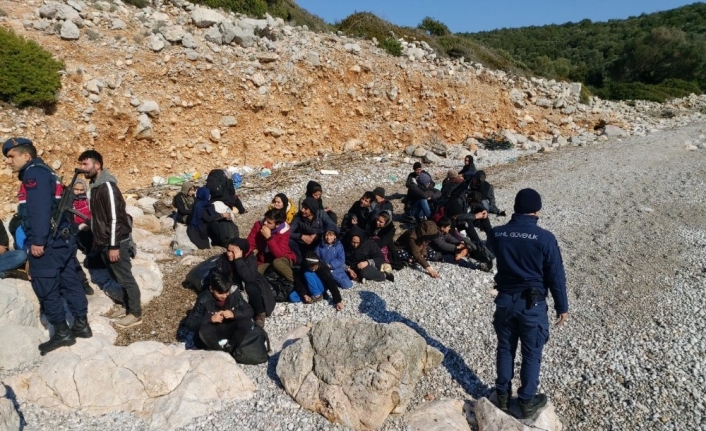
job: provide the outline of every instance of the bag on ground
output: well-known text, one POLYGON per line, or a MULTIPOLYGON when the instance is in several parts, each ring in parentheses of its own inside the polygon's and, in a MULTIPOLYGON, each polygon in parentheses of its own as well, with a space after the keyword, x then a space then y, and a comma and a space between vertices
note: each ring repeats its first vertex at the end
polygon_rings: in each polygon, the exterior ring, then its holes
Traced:
POLYGON ((244 337, 239 345, 232 351, 232 356, 237 363, 255 365, 267 362, 269 356, 270 346, 269 338, 264 329, 253 323, 250 329, 244 337))

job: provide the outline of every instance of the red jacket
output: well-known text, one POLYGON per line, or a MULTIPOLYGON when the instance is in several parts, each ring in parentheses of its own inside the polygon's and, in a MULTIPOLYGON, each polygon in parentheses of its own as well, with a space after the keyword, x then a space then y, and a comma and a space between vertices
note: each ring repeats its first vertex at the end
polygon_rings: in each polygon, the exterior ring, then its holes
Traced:
POLYGON ((73 209, 87 217, 86 219, 74 214, 74 223, 77 225, 84 223, 90 225, 90 221, 91 217, 88 200, 85 195, 81 198, 76 198, 73 202, 73 209))
POLYGON ((289 246, 290 232, 290 226, 285 222, 276 227, 273 231, 269 239, 266 239, 260 232, 262 225, 262 221, 256 221, 253 226, 249 234, 247 239, 251 249, 258 249, 257 260, 257 264, 271 263, 273 259, 284 257, 290 260, 290 262, 296 262, 296 256, 289 246))

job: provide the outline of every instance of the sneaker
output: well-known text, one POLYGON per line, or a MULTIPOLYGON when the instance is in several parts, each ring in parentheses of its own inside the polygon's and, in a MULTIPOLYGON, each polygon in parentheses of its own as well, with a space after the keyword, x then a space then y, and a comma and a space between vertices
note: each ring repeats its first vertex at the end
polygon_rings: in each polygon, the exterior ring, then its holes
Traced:
POLYGON ((118 320, 114 320, 112 323, 119 328, 124 329, 139 325, 142 323, 142 319, 132 314, 128 314, 122 318, 118 320))
POLYGON ((318 295, 313 297, 311 302, 314 303, 319 302, 323 300, 323 295, 318 295))
POLYGON ((395 278, 393 274, 391 273, 385 273, 385 278, 387 281, 394 282, 395 280, 395 278))
POLYGON ((126 316, 126 308, 119 304, 115 304, 108 312, 102 314, 103 317, 106 317, 112 319, 118 319, 126 316))
POLYGON ((547 396, 544 394, 535 395, 535 396, 527 402, 520 400, 519 404, 524 419, 533 419, 537 414, 539 410, 547 404, 547 396))

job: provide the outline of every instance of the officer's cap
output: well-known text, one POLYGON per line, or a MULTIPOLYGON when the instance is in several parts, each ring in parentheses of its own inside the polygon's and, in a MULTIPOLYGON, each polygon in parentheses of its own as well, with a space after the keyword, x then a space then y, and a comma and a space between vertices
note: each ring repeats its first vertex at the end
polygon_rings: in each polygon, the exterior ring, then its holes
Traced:
POLYGON ((4 142, 2 149, 2 153, 4 157, 7 157, 8 152, 13 148, 24 145, 33 145, 33 142, 26 138, 18 137, 16 138, 11 138, 4 142))

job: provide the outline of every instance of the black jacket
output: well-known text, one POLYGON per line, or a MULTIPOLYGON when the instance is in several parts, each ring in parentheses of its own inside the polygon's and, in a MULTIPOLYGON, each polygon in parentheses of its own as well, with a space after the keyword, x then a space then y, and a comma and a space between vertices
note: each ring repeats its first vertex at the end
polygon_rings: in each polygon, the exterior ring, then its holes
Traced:
POLYGON ((215 224, 220 223, 229 223, 233 224, 232 221, 223 218, 223 215, 217 212, 212 203, 205 208, 201 215, 201 223, 197 226, 192 226, 190 222, 191 214, 187 219, 187 233, 190 240, 200 249, 206 249, 210 248, 210 244, 209 237, 212 237, 214 245, 222 245, 224 242, 213 233, 217 231, 215 228, 215 224))
POLYGON ((249 304, 245 301, 239 291, 232 292, 227 298, 223 307, 220 307, 210 291, 207 290, 200 293, 193 308, 187 318, 184 325, 190 331, 197 331, 206 322, 210 320, 212 314, 216 313, 217 311, 230 310, 233 312, 236 319, 244 315, 251 319, 254 314, 253 310, 249 304))
POLYGON ((309 220, 301 216, 301 213, 298 213, 293 220, 290 226, 290 238, 297 242, 301 242, 301 236, 304 235, 317 234, 319 241, 326 231, 331 230, 338 234, 339 230, 335 223, 330 219, 324 210, 320 209, 316 211, 316 212, 312 220, 309 220))
POLYGON ((267 315, 269 316, 274 309, 275 305, 274 295, 271 287, 265 276, 261 274, 257 271, 257 264, 255 254, 251 253, 233 261, 229 261, 226 252, 216 261, 216 271, 220 273, 229 275, 234 284, 242 288, 247 284, 253 283, 257 284, 261 293, 267 315))
POLYGON ((367 261, 369 265, 379 269, 384 262, 384 257, 376 242, 370 238, 364 230, 357 226, 354 226, 348 234, 348 239, 344 245, 346 256, 346 265, 354 269, 359 262, 367 261), (357 235, 360 239, 360 244, 357 248, 353 248, 350 243, 350 238, 357 235))
POLYGON ((99 249, 107 247, 113 249, 119 248, 121 241, 128 239, 132 229, 125 209, 126 205, 122 195, 117 186, 117 181, 107 170, 103 170, 99 176, 90 182, 90 189, 91 228, 93 235, 94 247, 99 249))
POLYGON ((381 250, 385 247, 387 247, 387 257, 393 269, 398 270, 402 269, 404 267, 404 263, 397 260, 396 246, 394 240, 396 229, 394 224, 392 221, 392 210, 385 210, 390 216, 390 218, 385 226, 378 228, 376 224, 376 218, 371 220, 368 225, 366 231, 367 235, 376 243, 381 250))
POLYGON ((483 200, 487 202, 487 209, 489 213, 495 214, 499 214, 501 211, 497 208, 496 204, 496 200, 494 194, 494 188, 491 184, 486 181, 481 181, 479 185, 473 186, 472 182, 469 186, 469 191, 478 191, 481 195, 483 200))

